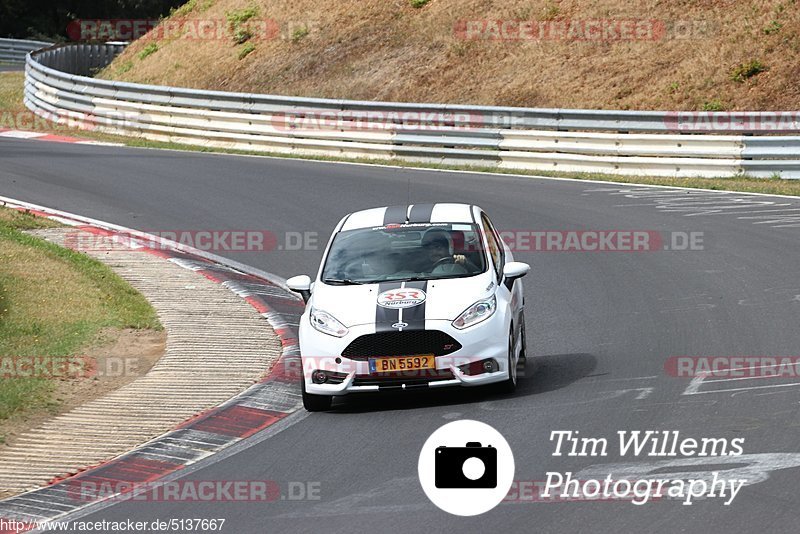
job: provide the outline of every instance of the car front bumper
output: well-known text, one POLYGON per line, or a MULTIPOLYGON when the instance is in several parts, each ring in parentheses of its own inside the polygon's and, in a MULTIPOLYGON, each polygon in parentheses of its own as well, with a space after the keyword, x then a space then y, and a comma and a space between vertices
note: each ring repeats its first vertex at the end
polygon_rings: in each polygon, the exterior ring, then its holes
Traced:
POLYGON ((401 373, 370 373, 369 360, 356 360, 345 357, 341 354, 349 344, 361 336, 375 333, 374 325, 361 325, 352 327, 346 336, 338 338, 318 332, 310 324, 306 315, 301 319, 300 332, 300 345, 302 357, 302 375, 307 393, 321 395, 343 395, 351 393, 450 387, 455 386, 480 386, 504 381, 509 378, 508 359, 509 326, 502 315, 497 313, 483 322, 463 330, 455 329, 449 320, 426 320, 425 330, 438 330, 452 336, 462 347, 446 355, 435 357, 435 371, 408 371, 401 373), (495 359, 497 371, 468 374, 460 368, 474 362, 480 362, 495 359), (322 371, 336 376, 330 383, 316 383, 312 378, 314 371, 322 371), (432 373, 437 374, 435 378, 427 377, 432 373))

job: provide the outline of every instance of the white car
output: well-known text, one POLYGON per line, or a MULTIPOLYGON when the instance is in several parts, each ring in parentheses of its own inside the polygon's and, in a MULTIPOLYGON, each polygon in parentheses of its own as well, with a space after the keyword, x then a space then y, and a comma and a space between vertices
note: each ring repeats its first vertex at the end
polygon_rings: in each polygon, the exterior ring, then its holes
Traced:
POLYGON ((514 390, 517 382, 517 365, 524 366, 525 346, 524 300, 521 279, 529 270, 529 265, 513 261, 513 256, 481 208, 467 204, 441 203, 385 207, 355 212, 344 217, 336 227, 326 249, 315 281, 305 274, 287 280, 288 287, 302 295, 307 304, 298 329, 303 368, 302 387, 304 407, 311 412, 330 409, 333 397, 353 393, 502 383, 503 389, 514 390))

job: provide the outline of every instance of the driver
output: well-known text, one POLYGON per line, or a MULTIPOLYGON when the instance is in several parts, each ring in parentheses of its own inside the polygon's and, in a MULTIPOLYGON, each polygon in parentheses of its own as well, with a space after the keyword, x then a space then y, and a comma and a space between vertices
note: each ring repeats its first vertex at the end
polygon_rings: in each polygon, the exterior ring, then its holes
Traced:
POLYGON ((449 232, 443 229, 431 229, 426 232, 423 237, 421 242, 422 248, 427 252, 431 272, 437 267, 442 265, 453 264, 460 266, 466 272, 469 267, 467 258, 463 255, 457 254, 453 254, 453 246, 452 239, 449 232))

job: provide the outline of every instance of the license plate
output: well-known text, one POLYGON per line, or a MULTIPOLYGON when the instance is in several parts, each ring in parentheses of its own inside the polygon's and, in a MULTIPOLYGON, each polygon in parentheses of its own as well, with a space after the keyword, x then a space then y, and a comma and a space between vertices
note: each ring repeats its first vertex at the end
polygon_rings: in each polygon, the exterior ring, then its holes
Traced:
POLYGON ((435 369, 434 355, 421 355, 398 357, 393 357, 373 358, 369 360, 370 373, 378 373, 428 369, 435 369))

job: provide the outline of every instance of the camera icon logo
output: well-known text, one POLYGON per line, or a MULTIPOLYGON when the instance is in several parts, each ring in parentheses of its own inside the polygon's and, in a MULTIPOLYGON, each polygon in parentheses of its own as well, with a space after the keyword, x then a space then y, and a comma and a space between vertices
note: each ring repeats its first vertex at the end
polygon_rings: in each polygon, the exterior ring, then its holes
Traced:
POLYGON ((435 452, 435 487, 440 488, 495 488, 497 484, 497 450, 490 446, 482 447, 480 442, 468 442, 465 447, 453 447, 439 446, 435 452))
POLYGON ((421 485, 428 498, 439 508, 454 515, 471 516, 482 514, 494 508, 506 497, 513 482, 515 468, 513 454, 507 442, 501 434, 488 424, 471 420, 461 420, 445 424, 431 435, 423 446, 419 457, 418 470, 421 485))

